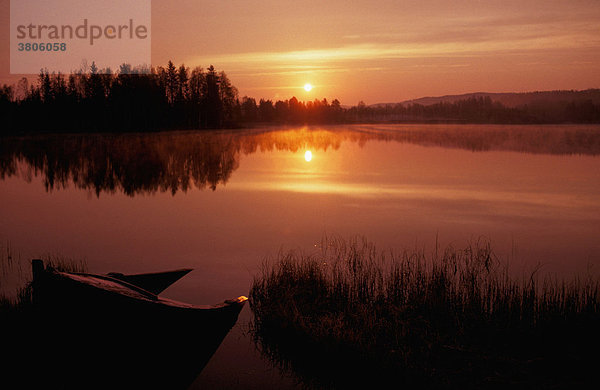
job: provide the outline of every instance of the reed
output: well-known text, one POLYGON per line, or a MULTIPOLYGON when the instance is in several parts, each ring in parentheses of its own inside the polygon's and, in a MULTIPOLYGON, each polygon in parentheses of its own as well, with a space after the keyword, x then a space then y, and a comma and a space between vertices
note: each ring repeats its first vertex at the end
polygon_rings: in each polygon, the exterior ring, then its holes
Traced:
MULTIPOLYGON (((14 250, 8 241, 5 243, 0 243, 0 314, 4 316, 19 316, 24 314, 28 314, 28 310, 31 306, 32 302, 32 279, 31 266, 30 262, 23 259, 19 252, 14 250)), ((50 266, 62 272, 87 272, 87 265, 84 259, 76 259, 56 254, 47 254, 40 257, 46 266, 50 266)))
POLYGON ((600 324, 600 282, 590 276, 567 281, 535 272, 520 279, 511 277, 507 266, 494 255, 489 241, 483 239, 472 242, 460 249, 452 247, 428 255, 422 250, 388 253, 377 250, 373 244, 362 238, 349 239, 324 239, 318 252, 309 255, 294 251, 279 254, 276 259, 266 262, 254 281, 249 295, 254 317, 251 329, 260 349, 276 363, 297 373, 304 384, 335 387, 371 385, 375 382, 438 387, 457 386, 477 388, 498 385, 535 385, 572 384, 591 379, 590 363, 585 357, 600 346, 597 329, 600 324))

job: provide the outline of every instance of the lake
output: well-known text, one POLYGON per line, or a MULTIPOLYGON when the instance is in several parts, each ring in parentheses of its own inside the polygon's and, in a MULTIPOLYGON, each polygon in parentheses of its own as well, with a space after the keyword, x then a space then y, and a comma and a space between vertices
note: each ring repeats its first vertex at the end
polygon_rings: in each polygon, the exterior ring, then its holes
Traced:
MULTIPOLYGON (((568 278, 600 271, 600 125, 507 126, 499 125, 419 125, 389 124, 273 128, 201 132, 174 132, 145 134, 43 135, 0 139, 0 240, 25 260, 50 254, 85 260, 90 272, 147 272, 189 267, 195 270, 164 293, 168 297, 196 304, 209 304, 246 294, 264 261, 286 250, 315 251, 324 237, 365 237, 382 250, 424 249, 427 253, 451 245, 458 248, 481 238, 489 239, 499 259, 509 262, 513 275, 527 278, 534 270, 568 278)), ((193 389, 219 386, 235 388, 295 387, 294 380, 273 367, 257 350, 247 331, 251 313, 247 304, 236 325, 194 384, 193 389)))

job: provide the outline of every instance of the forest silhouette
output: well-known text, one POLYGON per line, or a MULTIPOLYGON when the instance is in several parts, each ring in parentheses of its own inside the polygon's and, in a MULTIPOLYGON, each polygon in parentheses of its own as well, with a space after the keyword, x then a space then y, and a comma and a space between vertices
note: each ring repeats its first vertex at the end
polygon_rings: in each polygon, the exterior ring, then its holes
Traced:
POLYGON ((0 89, 0 113, 4 119, 3 134, 30 132, 100 132, 157 131, 175 129, 210 129, 248 127, 267 124, 317 124, 344 123, 415 122, 527 124, 562 123, 600 123, 600 104, 590 99, 577 99, 550 103, 542 101, 534 105, 506 106, 488 96, 473 96, 453 102, 440 101, 434 104, 403 103, 368 106, 362 101, 355 106, 343 107, 337 98, 330 102, 326 99, 303 102, 294 97, 275 101, 244 96, 240 98, 237 90, 224 71, 217 71, 212 65, 205 69, 198 67, 191 69, 182 64, 178 68, 170 60, 165 67, 133 67, 125 63, 117 70, 99 69, 93 61, 88 69, 66 75, 42 69, 35 82, 31 83, 24 77, 14 86, 3 85, 0 89))

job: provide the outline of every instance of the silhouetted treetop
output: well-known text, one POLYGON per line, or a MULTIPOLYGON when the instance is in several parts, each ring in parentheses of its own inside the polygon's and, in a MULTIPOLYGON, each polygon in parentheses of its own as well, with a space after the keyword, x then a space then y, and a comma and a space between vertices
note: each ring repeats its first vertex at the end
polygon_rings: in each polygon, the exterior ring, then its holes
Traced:
MULTIPOLYGON (((274 101, 246 96, 240 99, 237 90, 224 71, 217 71, 212 64, 206 69, 199 67, 191 69, 182 64, 177 66, 170 60, 165 67, 134 67, 123 63, 115 73, 108 69, 99 69, 93 61, 87 71, 79 71, 68 76, 42 69, 35 83, 30 85, 26 78, 21 79, 16 86, 3 86, 0 90, 0 113, 4 121, 3 134, 33 131, 40 132, 156 131, 174 129, 210 129, 255 126, 262 124, 300 124, 409 122, 479 123, 600 123, 600 103, 588 97, 596 96, 589 91, 574 91, 556 96, 567 96, 572 100, 531 100, 529 104, 507 106, 487 95, 474 94, 463 99, 438 100, 431 104, 421 104, 419 99, 405 104, 366 105, 362 100, 356 106, 344 108, 338 99, 328 100, 299 101, 295 96, 287 100, 274 101)), ((555 96, 539 93, 531 96, 555 96)))

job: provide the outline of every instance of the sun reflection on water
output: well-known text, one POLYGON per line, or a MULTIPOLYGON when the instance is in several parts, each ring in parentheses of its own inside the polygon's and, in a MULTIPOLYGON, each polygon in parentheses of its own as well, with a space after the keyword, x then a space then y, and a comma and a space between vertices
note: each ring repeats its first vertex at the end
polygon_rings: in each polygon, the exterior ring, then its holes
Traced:
POLYGON ((309 150, 307 150, 304 155, 305 160, 308 162, 310 162, 312 159, 312 152, 309 150))

